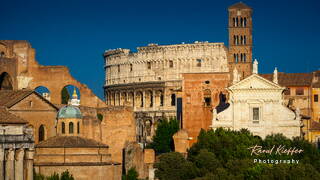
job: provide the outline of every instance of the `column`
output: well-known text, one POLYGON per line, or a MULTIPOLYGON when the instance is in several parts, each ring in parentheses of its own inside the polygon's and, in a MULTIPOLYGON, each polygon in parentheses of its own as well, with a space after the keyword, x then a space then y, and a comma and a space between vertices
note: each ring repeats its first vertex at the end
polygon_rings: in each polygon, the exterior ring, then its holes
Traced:
POLYGON ((5 180, 14 180, 14 174, 15 176, 14 169, 14 151, 11 147, 10 149, 6 151, 6 162, 5 167, 6 165, 5 174, 5 180))
POLYGON ((4 149, 3 148, 5 147, 0 147, 0 180, 4 180, 4 171, 5 173, 4 166, 4 162, 3 164, 4 158, 4 149))
POLYGON ((145 108, 144 107, 148 107, 146 105, 146 91, 142 91, 142 93, 143 99, 142 97, 143 102, 143 111, 145 108))
POLYGON ((25 153, 26 153, 25 158, 25 168, 26 166, 25 180, 33 180, 33 164, 34 154, 34 150, 33 148, 29 148, 25 153))
POLYGON ((15 180, 23 180, 23 169, 24 153, 24 149, 21 148, 16 151, 15 158, 15 180))

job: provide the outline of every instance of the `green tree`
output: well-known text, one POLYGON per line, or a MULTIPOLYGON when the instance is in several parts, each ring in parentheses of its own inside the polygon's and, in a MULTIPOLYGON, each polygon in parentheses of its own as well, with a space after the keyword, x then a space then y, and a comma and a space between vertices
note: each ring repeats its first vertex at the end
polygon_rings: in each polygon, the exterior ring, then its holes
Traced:
POLYGON ((160 155, 159 160, 159 162, 155 163, 154 167, 156 168, 155 175, 155 176, 161 180, 186 180, 195 178, 197 175, 198 170, 197 169, 193 164, 185 159, 180 153, 175 152, 171 152, 169 153, 165 153, 160 155))
POLYGON ((138 173, 134 167, 133 167, 129 169, 127 173, 127 174, 122 177, 122 180, 138 180, 139 173, 138 175, 138 173))
POLYGON ((170 152, 174 150, 174 144, 172 136, 179 130, 179 123, 176 119, 172 119, 169 121, 165 119, 164 119, 160 121, 160 122, 157 126, 157 128, 155 134, 152 139, 152 144, 151 142, 148 146, 149 148, 153 148, 155 150, 156 154, 158 154, 170 152))
POLYGON ((66 87, 64 87, 61 92, 61 104, 68 104, 68 103, 70 96, 70 95, 66 87))
POLYGON ((157 168, 156 175, 159 179, 191 179, 200 180, 223 179, 256 179, 260 180, 277 179, 281 180, 294 179, 320 179, 320 154, 315 146, 299 137, 291 139, 287 138, 281 134, 268 135, 264 140, 254 135, 247 130, 243 129, 239 131, 227 130, 220 128, 219 129, 206 131, 201 130, 196 143, 188 150, 188 159, 186 160, 180 155, 169 153, 160 155, 159 162, 154 166, 157 168), (291 155, 277 155, 276 153, 255 155, 251 155, 251 152, 248 148, 256 145, 260 145, 265 149, 271 149, 274 145, 276 148, 280 145, 287 147, 285 148, 295 147, 299 149, 303 149, 303 153, 291 155), (253 159, 287 160, 290 159, 299 160, 299 164, 266 164, 254 163, 253 159))

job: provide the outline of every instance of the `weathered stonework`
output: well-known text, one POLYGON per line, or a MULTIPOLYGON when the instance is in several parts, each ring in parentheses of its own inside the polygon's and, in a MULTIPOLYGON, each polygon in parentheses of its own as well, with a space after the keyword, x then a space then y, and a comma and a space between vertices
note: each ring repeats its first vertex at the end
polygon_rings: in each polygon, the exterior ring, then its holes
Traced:
MULTIPOLYGON (((11 90, 30 89, 34 89, 40 86, 46 87, 50 92, 51 102, 54 104, 61 104, 61 91, 64 87, 68 85, 72 85, 78 88, 81 94, 81 103, 86 106, 93 107, 106 107, 105 103, 94 94, 86 85, 81 83, 72 77, 70 73, 68 68, 64 66, 47 66, 39 65, 35 58, 35 51, 27 41, 5 40, 0 40, 0 52, 4 52, 3 53, 0 58, 0 78, 3 74, 7 74, 11 86, 11 90)), ((2 77, 0 79, 0 90, 3 89, 2 77)))
POLYGON ((197 42, 193 44, 182 44, 161 46, 154 44, 144 47, 139 47, 137 53, 132 53, 127 49, 110 50, 105 52, 105 68, 106 72, 105 93, 106 101, 108 105, 119 106, 127 104, 133 107, 136 114, 138 141, 143 142, 150 141, 153 135, 155 125, 158 119, 165 117, 169 118, 176 116, 176 103, 177 92, 182 90, 182 73, 213 72, 228 72, 227 50, 223 43, 197 42))
POLYGON ((229 73, 187 73, 183 75, 182 100, 182 128, 186 130, 189 136, 190 140, 190 146, 197 141, 197 138, 201 129, 205 129, 206 130, 210 128, 212 117, 212 109, 218 105, 220 100, 220 96, 228 94, 225 89, 229 85, 230 77, 229 73))

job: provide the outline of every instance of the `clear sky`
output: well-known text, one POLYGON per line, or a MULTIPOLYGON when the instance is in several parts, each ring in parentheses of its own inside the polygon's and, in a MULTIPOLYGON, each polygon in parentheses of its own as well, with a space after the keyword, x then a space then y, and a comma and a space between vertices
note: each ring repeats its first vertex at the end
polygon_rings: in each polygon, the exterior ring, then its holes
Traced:
MULTIPOLYGON (((28 40, 36 50, 36 58, 42 65, 64 65, 68 66, 73 76, 80 81, 88 85, 98 96, 103 97, 104 71, 103 67, 104 63, 102 54, 105 50, 119 48, 128 48, 135 51, 137 47, 146 45, 150 43, 156 43, 160 45, 186 43, 197 41, 223 42, 227 45, 228 41, 227 20, 227 7, 237 2, 236 0, 161 0, 157 1, 133 0, 124 0, 118 1, 102 0, 0 0, 0 39, 13 40, 28 40)), ((320 68, 320 0, 244 0, 242 1, 253 8, 253 57, 258 59, 260 73, 271 73, 276 66, 280 72, 307 72, 316 70, 320 68)))

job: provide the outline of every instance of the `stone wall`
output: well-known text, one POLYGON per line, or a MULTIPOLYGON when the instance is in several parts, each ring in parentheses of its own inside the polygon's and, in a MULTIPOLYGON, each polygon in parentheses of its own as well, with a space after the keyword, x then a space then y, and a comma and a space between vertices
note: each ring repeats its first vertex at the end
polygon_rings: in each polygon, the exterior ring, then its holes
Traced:
POLYGON ((81 104, 86 106, 95 107, 106 107, 105 103, 94 94, 86 85, 81 83, 72 77, 70 73, 68 68, 64 66, 45 66, 39 65, 35 58, 35 51, 27 41, 0 40, 0 50, 7 53, 1 56, 0 67, 0 75, 4 72, 8 73, 12 81, 13 85, 13 89, 16 90, 25 88, 30 89, 34 89, 40 86, 46 87, 50 92, 51 102, 55 104, 61 104, 61 91, 65 86, 70 85, 76 86, 80 90, 81 98, 81 104))
POLYGON ((219 103, 219 94, 226 94, 225 88, 228 86, 230 79, 229 73, 189 73, 183 74, 183 78, 182 97, 183 105, 182 128, 186 130, 190 138, 190 145, 196 141, 198 136, 201 129, 209 129, 212 119, 212 109, 216 107, 219 103))

